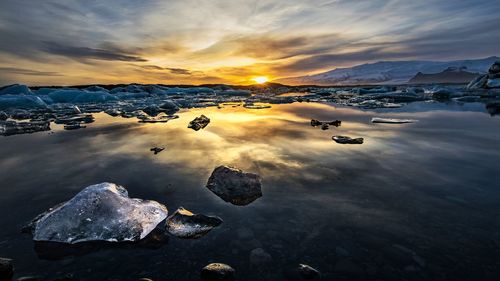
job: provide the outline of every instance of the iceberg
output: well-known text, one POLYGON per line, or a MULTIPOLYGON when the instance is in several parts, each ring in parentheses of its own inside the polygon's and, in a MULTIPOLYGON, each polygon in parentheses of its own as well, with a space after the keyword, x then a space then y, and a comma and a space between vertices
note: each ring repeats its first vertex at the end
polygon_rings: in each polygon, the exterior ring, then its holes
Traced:
POLYGON ((147 236, 162 221, 169 215, 166 207, 158 202, 131 198, 128 197, 128 192, 124 187, 111 183, 104 182, 86 187, 73 198, 41 215, 34 223, 33 241, 47 241, 72 244, 81 242, 94 241, 120 242, 125 241, 137 241, 147 236))
POLYGON ((0 135, 7 136, 19 134, 33 133, 35 132, 46 131, 50 130, 50 122, 46 121, 35 121, 27 122, 5 121, 0 121, 0 135))
POLYGON ((47 105, 40 97, 32 95, 15 95, 7 94, 5 95, 0 95, 0 109, 13 108, 46 108, 47 105))
POLYGON ((13 85, 7 86, 1 89, 0 90, 0 95, 32 95, 33 93, 26 85, 14 84, 13 85))
POLYGON ((181 207, 172 214, 172 215, 167 218, 166 228, 169 233, 177 237, 182 238, 198 238, 203 236, 215 227, 219 226, 223 221, 218 217, 212 216, 208 216, 201 214, 194 214, 188 210, 181 207))
POLYGON ((119 100, 118 98, 112 95, 107 92, 101 91, 97 91, 91 92, 75 89, 63 89, 59 90, 49 93, 48 95, 54 102, 61 103, 96 103, 119 100))

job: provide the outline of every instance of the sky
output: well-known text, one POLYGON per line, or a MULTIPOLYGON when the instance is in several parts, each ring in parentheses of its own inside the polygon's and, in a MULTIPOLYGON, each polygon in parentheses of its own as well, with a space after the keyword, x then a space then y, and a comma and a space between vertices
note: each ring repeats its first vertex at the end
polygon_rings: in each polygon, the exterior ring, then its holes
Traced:
POLYGON ((265 76, 271 79, 314 74, 340 67, 345 67, 384 60, 445 60, 482 58, 500 54, 500 2, 493 0, 307 0, 277 0, 273 1, 227 0, 0 0, 0 85, 19 83, 31 85, 57 85, 135 83, 194 84, 213 83, 250 84, 255 77, 265 76))

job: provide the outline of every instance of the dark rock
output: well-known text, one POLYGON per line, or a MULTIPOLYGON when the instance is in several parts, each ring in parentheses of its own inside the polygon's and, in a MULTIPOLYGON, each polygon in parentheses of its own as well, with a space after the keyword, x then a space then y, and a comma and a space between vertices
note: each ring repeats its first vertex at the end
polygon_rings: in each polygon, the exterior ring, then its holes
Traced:
POLYGON ((166 223, 166 230, 171 234, 177 237, 182 238, 198 238, 203 236, 213 229, 215 227, 219 226, 223 222, 221 218, 214 216, 208 216, 201 214, 194 214, 187 210, 182 207, 175 211, 172 215, 167 218, 166 223))
POLYGON ((321 274, 319 271, 312 267, 308 265, 304 264, 300 264, 295 268, 286 272, 285 273, 285 279, 290 281, 311 280, 320 280, 321 278, 321 274))
POLYGON ((317 126, 321 126, 322 124, 323 123, 318 120, 314 119, 312 119, 311 122, 311 126, 315 127, 317 126))
POLYGON ((364 140, 363 138, 353 138, 346 136, 333 136, 332 139, 336 142, 340 144, 363 144, 364 140))
POLYGON ((246 205, 252 202, 262 196, 261 185, 261 179, 259 175, 251 173, 246 173, 236 168, 225 166, 216 167, 208 180, 206 187, 222 199, 235 205, 246 205))
POLYGON ((321 129, 324 130, 328 130, 329 129, 329 125, 325 123, 324 122, 321 126, 321 129))
POLYGON ((493 103, 489 103, 486 105, 486 109, 491 116, 497 115, 500 114, 500 102, 491 102, 493 103))
POLYGON ((0 258, 0 280, 3 281, 10 281, 12 277, 14 272, 14 268, 12 264, 12 259, 0 258))
POLYGON ((203 268, 201 272, 201 276, 202 280, 207 281, 230 281, 235 280, 235 270, 230 266, 226 264, 220 263, 211 263, 203 268))
POLYGON ((322 130, 324 125, 331 125, 337 127, 341 126, 341 122, 340 120, 328 121, 321 121, 314 119, 312 119, 311 122, 311 126, 315 127, 318 126, 322 126, 322 130))
POLYGON ((272 256, 263 249, 261 248, 255 248, 257 249, 253 249, 250 253, 249 259, 251 264, 256 265, 262 265, 267 264, 272 262, 272 256))
POLYGON ((163 147, 154 147, 149 150, 153 152, 154 152, 155 155, 161 152, 166 148, 163 147))
POLYGON ((210 119, 204 115, 200 115, 202 116, 197 117, 189 123, 188 128, 192 128, 193 130, 197 131, 204 128, 210 123, 210 119))

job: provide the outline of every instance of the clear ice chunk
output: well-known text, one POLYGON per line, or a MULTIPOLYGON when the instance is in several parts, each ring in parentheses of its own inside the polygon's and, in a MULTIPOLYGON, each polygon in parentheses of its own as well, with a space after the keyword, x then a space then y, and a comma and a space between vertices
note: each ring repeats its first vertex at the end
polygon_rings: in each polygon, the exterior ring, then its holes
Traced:
POLYGON ((124 187, 111 183, 106 182, 86 187, 70 200, 48 211, 35 222, 34 234, 33 239, 37 241, 48 241, 73 244, 78 242, 97 241, 119 242, 126 241, 137 241, 147 236, 161 222, 169 215, 166 207, 158 202, 138 199, 128 197, 128 192, 124 187))
POLYGON ((167 218, 166 228, 169 233, 180 238, 198 238, 206 234, 215 227, 219 226, 223 221, 219 217, 213 216, 208 216, 201 214, 194 214, 188 210, 181 207, 172 214, 172 215, 167 218))

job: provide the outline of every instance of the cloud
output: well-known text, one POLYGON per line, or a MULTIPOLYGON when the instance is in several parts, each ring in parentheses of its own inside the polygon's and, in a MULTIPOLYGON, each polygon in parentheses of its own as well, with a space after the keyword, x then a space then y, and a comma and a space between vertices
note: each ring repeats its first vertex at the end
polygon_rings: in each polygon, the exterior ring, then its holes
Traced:
POLYGON ((143 58, 136 55, 127 53, 117 48, 105 49, 94 48, 84 47, 79 47, 63 45, 59 43, 51 42, 45 42, 45 46, 44 51, 53 54, 63 56, 78 60, 81 59, 92 59, 114 61, 146 62, 147 60, 143 58))
POLYGON ((63 75, 57 72, 47 71, 41 71, 12 67, 0 67, 0 71, 2 72, 14 74, 18 74, 32 76, 61 76, 63 75))

